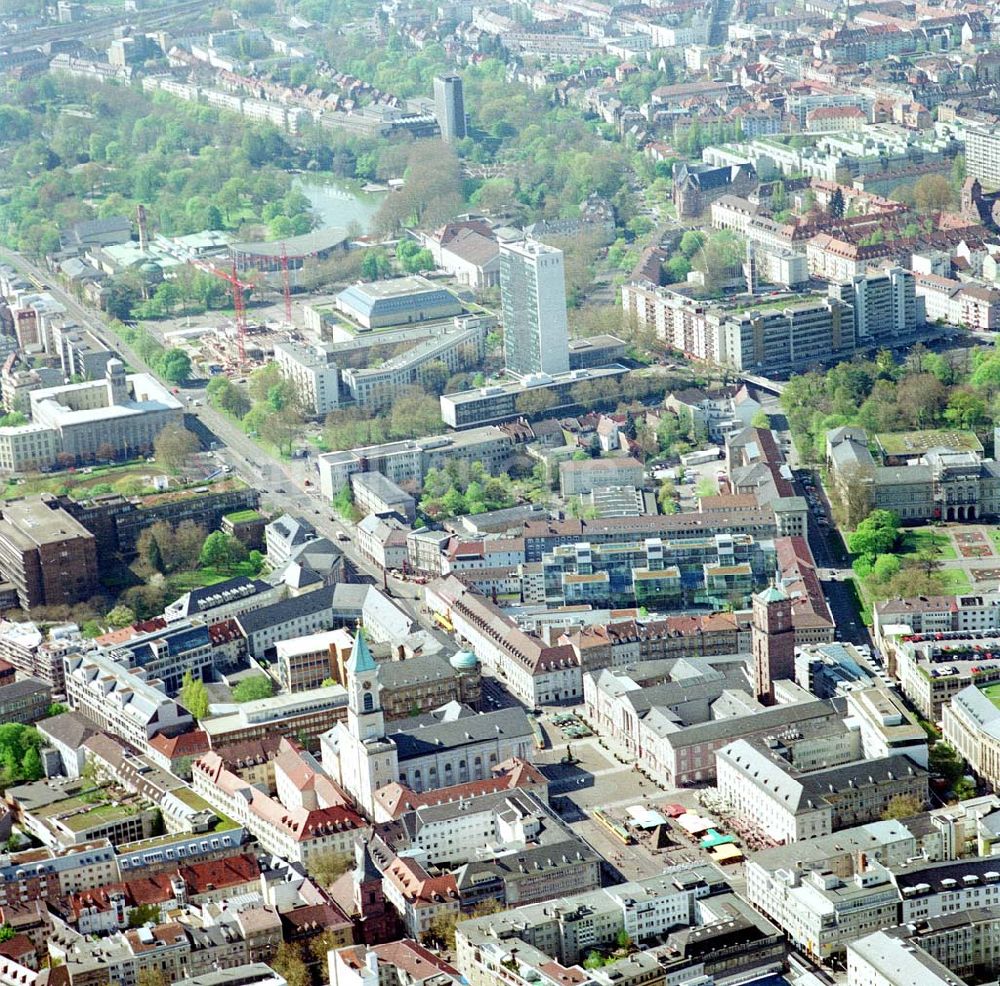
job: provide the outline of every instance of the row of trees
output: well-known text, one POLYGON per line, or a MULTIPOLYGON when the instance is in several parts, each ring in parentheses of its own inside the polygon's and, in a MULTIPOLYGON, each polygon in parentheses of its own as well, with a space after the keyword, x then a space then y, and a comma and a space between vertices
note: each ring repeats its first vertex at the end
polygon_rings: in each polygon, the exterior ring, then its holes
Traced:
POLYGON ((251 373, 246 390, 223 376, 214 377, 209 383, 206 391, 209 402, 215 407, 237 418, 246 432, 253 437, 260 437, 274 445, 281 454, 290 454, 303 422, 303 414, 299 401, 299 396, 292 384, 284 379, 276 363, 268 363, 251 373))

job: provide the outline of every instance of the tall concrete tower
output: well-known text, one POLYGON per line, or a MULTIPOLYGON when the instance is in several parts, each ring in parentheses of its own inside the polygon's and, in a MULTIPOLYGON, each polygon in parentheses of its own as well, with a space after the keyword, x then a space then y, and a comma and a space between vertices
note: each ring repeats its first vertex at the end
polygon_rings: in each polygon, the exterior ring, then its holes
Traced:
POLYGON ((556 374, 568 371, 569 367, 564 258, 561 250, 535 241, 528 240, 502 244, 500 250, 501 299, 504 328, 505 364, 508 371, 520 377, 536 373, 556 374))
POLYGON ((435 115, 440 128, 442 140, 448 143, 464 138, 467 134, 462 78, 456 75, 447 75, 434 77, 435 115))
POLYGON ((754 596, 752 604, 752 650, 755 692, 758 701, 766 705, 774 705, 774 681, 794 679, 794 656, 795 638, 792 620, 792 606, 790 597, 780 586, 772 585, 762 592, 754 596))
POLYGON ((128 387, 124 364, 119 359, 111 359, 107 362, 106 371, 106 379, 108 394, 108 406, 120 405, 128 401, 128 387))

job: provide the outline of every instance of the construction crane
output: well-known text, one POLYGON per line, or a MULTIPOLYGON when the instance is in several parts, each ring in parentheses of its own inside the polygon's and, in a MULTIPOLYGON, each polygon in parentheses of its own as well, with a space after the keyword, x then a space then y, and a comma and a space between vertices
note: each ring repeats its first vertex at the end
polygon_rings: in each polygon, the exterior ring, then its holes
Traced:
POLYGON ((248 293, 253 289, 253 285, 243 281, 239 278, 235 260, 231 272, 205 260, 197 258, 191 260, 192 265, 198 269, 229 282, 233 300, 237 337, 238 364, 241 368, 246 364, 245 343, 247 332, 246 307, 244 291, 248 293))

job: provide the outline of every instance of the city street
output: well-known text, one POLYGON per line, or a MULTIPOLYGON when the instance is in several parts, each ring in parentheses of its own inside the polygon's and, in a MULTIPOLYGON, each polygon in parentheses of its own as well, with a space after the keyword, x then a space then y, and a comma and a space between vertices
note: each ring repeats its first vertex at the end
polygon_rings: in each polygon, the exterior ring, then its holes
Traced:
MULTIPOLYGON (((354 542, 352 529, 333 515, 332 508, 319 496, 313 459, 280 461, 246 435, 232 420, 208 405, 205 399, 204 380, 181 387, 179 397, 186 405, 186 424, 199 438, 204 446, 210 448, 213 441, 217 443, 216 454, 222 463, 231 465, 235 473, 260 492, 262 509, 267 513, 287 511, 307 519, 319 533, 335 542, 364 581, 383 585, 383 572, 360 555, 354 542), (304 487, 304 480, 311 477, 312 487, 304 487)), ((46 289, 80 325, 91 330, 106 347, 119 353, 133 370, 151 373, 150 368, 128 344, 112 333, 103 316, 82 305, 69 293, 53 282, 51 275, 13 251, 0 247, 0 260, 48 285, 46 289)), ((390 576, 387 580, 388 593, 417 621, 429 629, 434 628, 416 600, 422 599, 421 587, 390 576)))

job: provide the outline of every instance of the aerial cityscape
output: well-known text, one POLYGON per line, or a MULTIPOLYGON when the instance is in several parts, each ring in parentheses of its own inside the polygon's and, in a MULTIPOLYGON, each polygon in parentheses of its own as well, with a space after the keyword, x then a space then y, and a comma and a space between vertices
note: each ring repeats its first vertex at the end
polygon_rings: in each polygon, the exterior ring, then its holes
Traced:
POLYGON ((997 986, 1000 963, 1000 7, 963 0, 219 0, 0 0, 0 986, 997 986))

